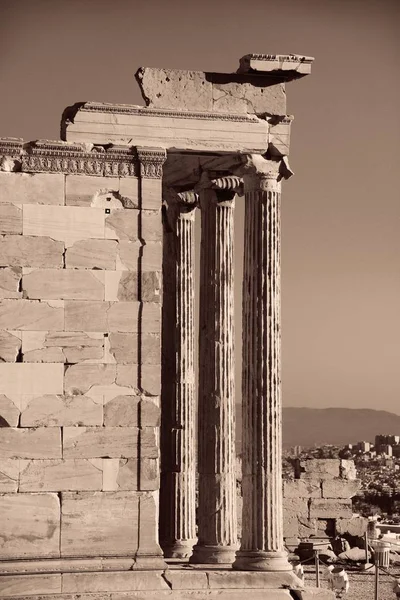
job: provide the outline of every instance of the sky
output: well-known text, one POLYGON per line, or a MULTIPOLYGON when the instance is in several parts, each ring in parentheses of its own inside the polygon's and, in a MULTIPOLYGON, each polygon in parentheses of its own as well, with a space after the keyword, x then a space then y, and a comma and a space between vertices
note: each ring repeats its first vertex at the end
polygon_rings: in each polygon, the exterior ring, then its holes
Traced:
MULTIPOLYGON (((400 196, 397 176, 400 169, 400 77, 400 0, 202 0, 0 0, 0 136, 22 137, 26 140, 59 138, 59 121, 65 107, 79 101, 143 104, 134 74, 139 66, 147 66, 234 73, 240 57, 248 53, 295 53, 315 56, 312 75, 287 84, 288 114, 294 114, 290 160, 295 176, 283 184, 282 209, 282 274, 283 402, 285 406, 372 408, 400 413, 400 196)), ((237 200, 236 224, 237 313, 240 309, 240 283, 243 246, 243 201, 237 200)), ((240 345, 240 316, 237 320, 237 349, 240 345)))

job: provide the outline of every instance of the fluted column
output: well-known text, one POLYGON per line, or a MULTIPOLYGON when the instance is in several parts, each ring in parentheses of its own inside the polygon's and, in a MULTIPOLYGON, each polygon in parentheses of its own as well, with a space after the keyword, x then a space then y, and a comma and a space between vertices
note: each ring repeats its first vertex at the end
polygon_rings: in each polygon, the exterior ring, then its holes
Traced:
POLYGON ((210 187, 200 190, 201 222, 202 229, 201 242, 200 308, 199 337, 199 392, 198 447, 199 493, 198 522, 198 542, 194 549, 190 562, 197 563, 232 563, 237 547, 236 483, 235 456, 235 400, 234 377, 234 288, 233 242, 234 232, 234 196, 241 183, 239 177, 224 177, 209 183, 210 187))
POLYGON ((196 442, 195 421, 196 417, 194 347, 195 336, 194 325, 194 218, 198 196, 192 192, 175 193, 170 191, 164 194, 163 295, 162 364, 161 482, 160 497, 160 543, 166 558, 182 558, 190 556, 196 537, 195 508, 195 480, 196 442))
POLYGON ((281 230, 281 177, 290 175, 285 161, 280 162, 268 161, 256 156, 256 165, 249 165, 249 170, 243 175, 245 194, 244 269, 243 280, 243 364, 242 377, 243 447, 243 473, 242 478, 243 500, 242 533, 241 547, 233 567, 242 570, 291 571, 283 543, 282 484, 282 418, 281 395, 281 252, 280 248, 281 230))

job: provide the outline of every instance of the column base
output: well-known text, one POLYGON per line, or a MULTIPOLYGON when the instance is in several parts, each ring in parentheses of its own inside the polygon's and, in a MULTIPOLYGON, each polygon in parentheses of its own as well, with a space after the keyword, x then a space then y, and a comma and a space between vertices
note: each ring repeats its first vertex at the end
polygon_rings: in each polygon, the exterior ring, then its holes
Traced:
POLYGON ((287 553, 284 551, 275 551, 268 552, 256 550, 239 550, 236 555, 236 559, 231 567, 236 570, 251 571, 260 571, 283 572, 293 571, 292 565, 288 561, 287 553))
POLYGON ((189 563, 194 564, 227 564, 231 565, 235 559, 235 555, 237 551, 237 546, 202 545, 198 544, 194 546, 192 555, 189 559, 189 563))
POLYGON ((189 558, 192 554, 194 546, 198 540, 194 539, 192 540, 179 540, 171 544, 161 544, 162 549, 164 554, 164 558, 189 558))

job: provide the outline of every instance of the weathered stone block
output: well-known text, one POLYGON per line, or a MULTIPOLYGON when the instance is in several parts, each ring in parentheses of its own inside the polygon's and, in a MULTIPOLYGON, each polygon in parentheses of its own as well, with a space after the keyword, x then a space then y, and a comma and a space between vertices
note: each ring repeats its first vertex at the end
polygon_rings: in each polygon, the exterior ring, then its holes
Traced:
MULTIPOLYGON (((107 427, 135 427, 139 426, 139 407, 140 397, 135 396, 118 396, 107 402, 104 406, 104 425, 107 427)), ((145 423, 146 425, 150 425, 150 423, 145 423)))
POLYGON ((354 537, 363 537, 367 531, 368 521, 366 518, 360 517, 355 517, 347 519, 336 519, 336 531, 338 535, 348 535, 354 537))
POLYGON ((157 492, 144 492, 140 494, 139 505, 140 516, 139 529, 139 545, 137 557, 136 557, 139 562, 139 555, 143 555, 144 560, 150 556, 158 556, 162 559, 162 551, 158 543, 158 525, 159 503, 159 496, 157 492))
POLYGON ((34 395, 51 394, 63 394, 63 365, 57 364, 41 364, 19 363, 0 363, 0 394, 11 395, 17 395, 30 394, 34 395))
POLYGON ((309 537, 317 535, 317 531, 318 519, 309 519, 305 517, 300 516, 298 519, 298 536, 302 539, 309 538, 309 537))
POLYGON ((13 458, 30 459, 61 458, 61 437, 59 428, 45 428, 33 429, 4 427, 0 429, 0 458, 8 459, 13 458))
POLYGON ((67 366, 65 370, 64 388, 66 393, 74 395, 81 394, 85 394, 92 388, 91 392, 95 394, 98 387, 97 393, 101 393, 101 387, 111 385, 116 382, 116 366, 111 364, 78 364, 67 366))
POLYGON ((69 363, 88 362, 93 362, 98 363, 104 356, 104 334, 100 333, 70 332, 34 332, 24 331, 22 334, 22 344, 23 362, 65 362, 69 363))
POLYGON ((340 459, 308 459, 296 461, 295 469, 295 474, 296 478, 307 479, 332 479, 340 476, 340 459))
POLYGON ((150 211, 142 210, 141 217, 141 238, 145 240, 146 242, 150 241, 161 242, 163 238, 163 229, 162 224, 161 211, 150 211))
POLYGON ((160 402, 159 398, 142 398, 140 405, 140 423, 141 427, 145 426, 149 426, 156 427, 160 425, 160 419, 161 415, 160 406, 160 402))
POLYGON ((2 267, 0 270, 0 298, 8 298, 12 299, 18 298, 22 298, 22 293, 20 290, 20 284, 22 275, 22 271, 20 267, 2 267))
POLYGON ((357 474, 355 465, 353 460, 349 460, 341 459, 340 464, 340 477, 344 479, 353 480, 357 479, 357 474))
POLYGON ((63 269, 42 269, 31 271, 23 275, 22 286, 25 298, 32 299, 51 299, 70 300, 74 299, 87 300, 104 300, 104 283, 100 279, 101 272, 91 272, 87 270, 63 269))
POLYGON ((296 587, 300 582, 295 576, 292 571, 284 572, 243 571, 217 570, 211 570, 207 572, 209 583, 209 588, 219 590, 239 590, 250 590, 255 593, 257 589, 261 589, 265 591, 271 588, 274 592, 285 585, 288 587, 296 587))
MULTIPOLYGON (((138 316, 140 303, 136 302, 111 302, 65 301, 65 328, 67 331, 114 332, 138 332, 138 316)), ((146 323, 146 328, 159 330, 159 315, 157 321, 157 311, 146 307, 143 311, 142 323, 146 323)))
POLYGON ((141 329, 142 333, 161 333, 161 307, 159 303, 150 303, 146 302, 143 305, 141 316, 141 329))
POLYGON ((191 570, 175 569, 169 569, 164 572, 164 578, 166 579, 173 590, 185 590, 208 589, 208 580, 206 572, 196 571, 192 569, 191 570))
POLYGON ((50 268, 63 268, 63 259, 64 245, 62 242, 54 240, 49 237, 34 237, 15 235, 6 235, 0 238, 0 266, 6 266, 11 265, 15 266, 39 268, 43 267, 50 268))
POLYGON ((140 300, 143 302, 161 302, 161 295, 162 281, 161 272, 152 272, 143 272, 141 276, 141 285, 140 300))
POLYGON ((22 234, 23 229, 22 224, 22 208, 13 204, 0 204, 0 234, 22 234))
POLYGON ((43 302, 27 300, 0 300, 0 329, 17 330, 62 330, 64 327, 64 308, 63 301, 55 301, 43 302))
POLYGON ((25 205, 23 208, 23 231, 24 235, 39 236, 47 236, 57 240, 64 241, 68 244, 73 244, 76 240, 92 238, 104 239, 105 235, 105 213, 103 208, 93 208, 69 206, 43 206, 25 205))
POLYGON ((138 453, 138 429, 134 427, 89 427, 67 427, 64 428, 63 445, 63 456, 66 458, 96 458, 107 457, 112 458, 127 457, 137 457, 138 453))
POLYGON ((322 588, 315 588, 307 587, 307 589, 301 590, 294 590, 291 592, 292 596, 298 600, 335 600, 336 597, 335 592, 322 588))
POLYGON ((102 397, 91 397, 80 395, 46 395, 34 399, 30 401, 26 408, 22 411, 20 423, 21 427, 47 427, 74 426, 78 425, 89 426, 103 425, 103 412, 102 397))
POLYGON ((0 361, 5 362, 16 362, 18 356, 21 349, 22 342, 20 336, 11 333, 6 331, 0 331, 0 361))
POLYGON ((119 178, 98 177, 98 176, 67 175, 65 183, 65 201, 66 205, 81 206, 98 206, 98 199, 104 196, 110 198, 110 202, 118 192, 119 188, 119 178))
POLYGON ((14 403, 11 399, 4 395, 0 394, 0 427, 17 427, 19 422, 20 411, 18 407, 14 403))
POLYGON ((138 495, 134 492, 96 492, 94 493, 62 493, 61 548, 61 556, 123 556, 135 554, 138 546, 138 495))
POLYGON ((138 217, 139 211, 134 209, 132 210, 126 210, 116 209, 111 211, 110 215, 105 215, 105 233, 104 237, 107 239, 126 240, 136 241, 138 238, 138 217))
POLYGON ((46 174, 6 173, 0 173, 0 202, 17 202, 21 204, 39 204, 60 205, 64 204, 64 174, 46 174))
POLYGON ((141 184, 141 208, 151 210, 160 210, 162 203, 162 178, 157 179, 143 178, 141 184))
POLYGON ((94 592, 108 592, 148 590, 168 590, 170 589, 161 572, 153 571, 130 571, 120 572, 119 571, 106 573, 69 573, 63 574, 63 591, 71 593, 94 592))
POLYGON ((284 498, 320 498, 322 494, 321 493, 321 486, 318 482, 306 481, 308 480, 293 479, 295 480, 284 481, 284 498))
POLYGON ((110 302, 70 301, 65 301, 65 331, 79 331, 102 332, 108 331, 107 313, 110 308, 110 302))
POLYGON ((351 498, 356 495, 361 488, 362 480, 353 480, 334 479, 330 480, 322 481, 322 498, 341 498, 346 499, 351 498))
MULTIPOLYGON (((127 333, 111 333, 109 337, 110 343, 110 351, 115 358, 116 362, 122 364, 137 364, 139 355, 138 340, 137 334, 127 333)), ((159 364, 161 360, 161 341, 158 335, 143 334, 140 339, 141 342, 140 357, 142 364, 159 364)))
POLYGON ((137 302, 115 302, 110 305, 108 313, 108 330, 111 332, 138 332, 138 319, 140 308, 140 304, 137 302))
POLYGON ((139 490, 143 491, 158 490, 160 485, 159 476, 159 463, 158 459, 148 458, 131 458, 127 459, 103 459, 103 491, 124 490, 139 490))
POLYGON ((143 391, 144 392, 152 396, 160 396, 161 392, 161 365, 141 365, 141 377, 140 386, 143 391))
POLYGON ((158 458, 158 449, 154 429, 149 427, 146 427, 140 430, 134 427, 64 427, 63 444, 63 456, 66 458, 100 458, 104 457, 115 458, 136 458, 138 455, 138 444, 140 444, 140 458, 158 458))
MULTIPOLYGON (((139 208, 139 180, 135 177, 122 177, 119 181, 119 195, 121 199, 124 206, 131 208, 139 208)), ((143 180, 142 183, 143 186, 143 180)))
POLYGON ((38 598, 38 595, 43 594, 50 600, 54 600, 54 596, 46 596, 49 594, 56 594, 61 593, 61 574, 41 574, 31 575, 4 575, 0 577, 0 597, 4 598, 19 597, 23 600, 30 598, 38 598))
POLYGON ((91 240, 80 240, 74 243, 71 247, 66 250, 65 259, 65 267, 70 268, 101 269, 116 269, 117 242, 114 240, 99 240, 93 239, 91 240))
POLYGON ((352 505, 351 500, 327 499, 312 499, 310 502, 310 518, 348 518, 352 516, 352 505))
POLYGON ((105 274, 105 300, 110 301, 138 301, 138 273, 131 271, 107 271, 105 274))
POLYGON ((19 492, 46 491, 56 492, 60 491, 81 491, 102 490, 103 478, 101 459, 99 464, 96 464, 96 460, 36 460, 30 461, 21 469, 19 492))
POLYGON ((8 494, 0 495, 0 529, 1 533, 0 544, 0 559, 45 558, 59 557, 60 553, 60 505, 58 495, 47 493, 45 494, 8 494))
POLYGON ((11 492, 17 492, 19 483, 19 465, 20 461, 17 459, 2 459, 0 462, 0 493, 11 492))

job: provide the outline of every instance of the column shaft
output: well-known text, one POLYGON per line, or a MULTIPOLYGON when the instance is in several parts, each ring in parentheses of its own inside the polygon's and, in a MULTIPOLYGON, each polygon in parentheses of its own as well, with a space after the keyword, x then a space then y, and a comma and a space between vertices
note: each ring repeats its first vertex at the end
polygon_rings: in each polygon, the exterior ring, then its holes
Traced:
MULTIPOLYGON (((189 556, 196 540, 195 507, 195 469, 196 451, 195 428, 196 407, 195 402, 194 339, 194 204, 173 203, 167 208, 163 254, 163 273, 164 281, 162 347, 162 400, 161 455, 160 528, 160 541, 165 557, 183 558, 189 556)), ((184 198, 193 200, 194 194, 190 196, 186 194, 184 198)))
POLYGON ((233 561, 237 544, 235 433, 234 345, 234 276, 233 253, 234 221, 234 190, 222 190, 204 189, 200 195, 202 232, 201 241, 200 315, 199 334, 199 400, 198 441, 199 481, 198 543, 190 560, 195 563, 229 563, 233 561))
POLYGON ((282 499, 281 365, 280 260, 280 184, 277 180, 277 173, 244 176, 245 194, 245 233, 243 295, 243 365, 242 378, 243 444, 243 511, 241 548, 233 565, 235 569, 283 571, 290 570, 283 544, 282 499))

